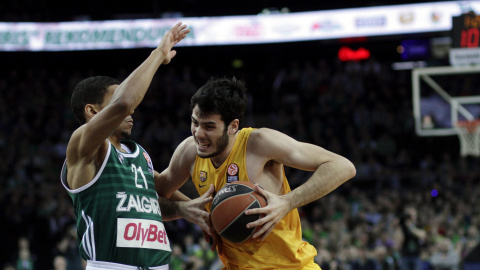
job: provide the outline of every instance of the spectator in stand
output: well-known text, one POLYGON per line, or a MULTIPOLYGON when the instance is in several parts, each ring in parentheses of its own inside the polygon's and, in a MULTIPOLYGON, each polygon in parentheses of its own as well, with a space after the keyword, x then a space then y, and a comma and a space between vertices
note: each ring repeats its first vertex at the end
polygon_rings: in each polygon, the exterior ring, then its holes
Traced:
POLYGON ((68 270, 67 265, 67 260, 64 256, 58 255, 54 257, 53 264, 53 270, 68 270))
POLYGON ((458 270, 460 265, 460 255, 458 251, 454 248, 450 239, 445 238, 438 242, 433 253, 429 259, 430 264, 434 270, 458 270))
POLYGON ((404 211, 403 215, 400 222, 404 237, 402 247, 402 257, 401 266, 402 270, 421 270, 422 266, 421 254, 421 250, 422 246, 426 239, 426 231, 420 228, 418 228, 416 224, 417 220, 417 211, 415 207, 411 206, 407 206, 404 211))

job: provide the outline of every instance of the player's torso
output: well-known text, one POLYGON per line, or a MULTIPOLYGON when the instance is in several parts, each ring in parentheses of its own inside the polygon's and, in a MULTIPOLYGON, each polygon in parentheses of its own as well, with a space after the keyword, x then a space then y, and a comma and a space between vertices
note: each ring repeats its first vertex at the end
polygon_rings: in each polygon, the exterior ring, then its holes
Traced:
POLYGON ((107 261, 136 266, 154 266, 167 264, 170 257, 170 245, 163 224, 153 177, 153 166, 149 156, 142 148, 132 142, 129 146, 133 153, 121 153, 109 144, 109 151, 99 171, 93 180, 87 185, 79 189, 69 191, 73 199, 77 218, 78 236, 81 240, 80 247, 83 258, 92 261, 107 261))
POLYGON ((274 161, 269 161, 264 164, 264 160, 257 160, 254 158, 250 158, 254 155, 246 153, 246 167, 249 181, 256 183, 264 189, 268 191, 277 195, 283 195, 285 192, 283 185, 284 176, 283 165, 274 161))
MULTIPOLYGON (((281 220, 265 241, 234 244, 225 240, 223 244, 224 255, 220 257, 225 264, 229 264, 229 269, 237 269, 235 265, 242 265, 242 269, 264 269, 268 264, 271 269, 289 269, 285 264, 291 264, 294 269, 317 254, 315 250, 311 245, 302 241, 301 236, 301 229, 298 212, 295 208, 281 220), (302 249, 302 255, 296 254, 302 249), (292 263, 292 258, 297 261, 292 263)), ((210 160, 197 157, 192 171, 192 180, 200 195, 204 194, 208 189, 210 184, 214 184, 216 192, 228 183, 238 181, 247 181, 254 182, 272 193, 279 194, 290 192, 290 188, 285 177, 282 164, 261 161, 247 156, 247 150, 248 138, 253 130, 249 128, 241 130, 229 155, 223 164, 218 168, 214 168, 210 160)), ((210 212, 210 204, 206 206, 210 212)))

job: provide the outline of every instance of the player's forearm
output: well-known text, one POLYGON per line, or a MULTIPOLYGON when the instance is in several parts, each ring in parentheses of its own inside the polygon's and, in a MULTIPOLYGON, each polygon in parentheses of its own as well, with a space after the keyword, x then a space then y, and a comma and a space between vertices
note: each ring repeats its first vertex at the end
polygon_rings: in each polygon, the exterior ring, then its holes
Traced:
POLYGON ((177 190, 170 196, 169 200, 172 201, 187 201, 191 200, 190 198, 178 190, 177 190))
POLYGON ((128 110, 130 115, 143 99, 150 85, 154 75, 165 58, 165 57, 161 50, 156 49, 151 52, 149 57, 126 78, 119 86, 113 95, 111 103, 118 102, 125 105, 125 109, 128 110))
POLYGON ((174 220, 180 218, 179 214, 179 208, 178 201, 171 201, 162 197, 159 197, 159 204, 162 215, 162 217, 163 221, 167 221, 174 220))
POLYGON ((291 192, 290 192, 282 196, 289 201, 291 209, 294 209, 303 206, 324 196, 331 192, 348 180, 354 177, 356 173, 354 165, 346 159, 343 158, 322 164, 306 182, 291 192))
POLYGON ((189 197, 185 195, 181 192, 177 190, 171 195, 169 199, 160 196, 159 199, 159 203, 162 214, 162 217, 164 221, 174 220, 177 219, 182 218, 181 215, 181 205, 180 205, 182 201, 189 201, 190 199, 189 197))

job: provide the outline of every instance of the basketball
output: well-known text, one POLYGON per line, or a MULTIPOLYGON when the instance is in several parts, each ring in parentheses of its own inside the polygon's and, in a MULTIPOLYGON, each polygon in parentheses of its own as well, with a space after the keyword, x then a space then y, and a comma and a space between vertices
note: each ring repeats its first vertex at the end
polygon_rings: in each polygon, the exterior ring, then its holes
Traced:
POLYGON ((259 214, 245 215, 244 212, 249 209, 264 207, 267 205, 266 199, 260 194, 254 190, 254 184, 247 181, 242 181, 229 184, 220 189, 214 197, 211 210, 211 220, 214 227, 218 234, 223 238, 233 243, 240 243, 248 240, 256 231, 260 229, 260 226, 249 228, 245 227, 249 223, 255 221, 264 216, 259 214))

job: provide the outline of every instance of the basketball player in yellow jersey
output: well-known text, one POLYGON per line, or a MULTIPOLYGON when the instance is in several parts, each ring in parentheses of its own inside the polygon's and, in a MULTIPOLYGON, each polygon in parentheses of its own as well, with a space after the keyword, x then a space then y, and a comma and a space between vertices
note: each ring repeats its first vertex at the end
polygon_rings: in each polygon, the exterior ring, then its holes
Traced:
MULTIPOLYGON (((235 79, 222 78, 210 80, 195 93, 191 100, 191 126, 192 136, 184 140, 175 151, 169 165, 157 179, 157 192, 163 197, 168 198, 191 177, 200 195, 208 191, 213 183, 216 192, 226 184, 237 181, 250 181, 258 184, 255 189, 265 196, 268 202, 267 207, 248 210, 246 214, 264 214, 264 217, 247 225, 248 227, 261 226, 260 230, 253 235, 254 240, 234 245, 223 238, 221 242, 215 242, 221 259, 226 269, 321 269, 313 260, 317 252, 313 246, 302 240, 301 225, 297 208, 320 198, 332 191, 355 175, 355 169, 352 163, 345 158, 315 145, 300 142, 280 132, 266 128, 255 129, 249 128, 239 129, 247 104, 246 89, 243 83, 235 79), (283 166, 315 172, 306 182, 292 191, 286 178, 283 166)), ((210 203, 206 209, 210 211, 210 203)))

